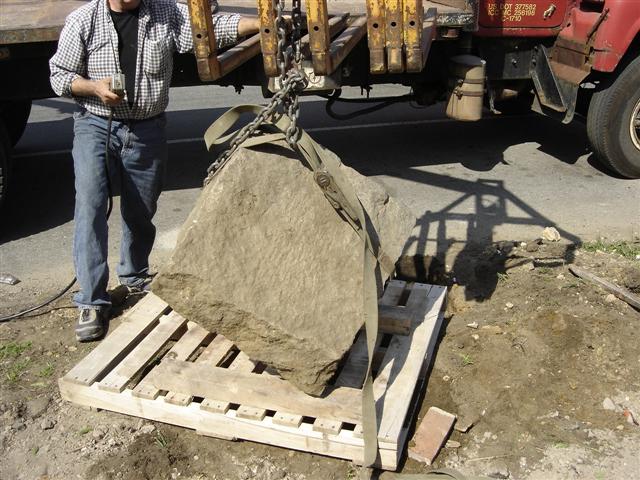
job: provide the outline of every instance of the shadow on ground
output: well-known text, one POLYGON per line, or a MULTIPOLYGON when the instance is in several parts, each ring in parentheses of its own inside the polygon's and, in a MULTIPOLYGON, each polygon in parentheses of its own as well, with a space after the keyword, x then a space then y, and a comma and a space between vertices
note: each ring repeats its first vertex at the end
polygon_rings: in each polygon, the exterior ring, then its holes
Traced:
MULTIPOLYGON (((587 141, 583 126, 577 125, 563 126, 552 120, 532 115, 502 119, 488 119, 472 124, 458 123, 439 118, 430 123, 401 126, 333 130, 338 124, 325 115, 323 101, 309 101, 304 104, 302 123, 312 118, 314 123, 327 124, 331 130, 320 130, 312 134, 323 144, 337 152, 346 163, 367 175, 385 175, 406 179, 435 187, 461 192, 462 199, 472 196, 477 197, 476 213, 468 216, 469 228, 467 241, 491 240, 491 225, 523 220, 507 218, 503 203, 511 200, 529 212, 533 223, 553 224, 519 201, 504 186, 492 180, 471 182, 465 179, 416 169, 460 162, 471 171, 491 171, 496 165, 506 163, 504 153, 510 146, 530 142, 538 143, 540 150, 567 164, 573 164, 586 150, 587 141), (509 122, 510 128, 502 128, 503 122, 509 122), (366 142, 366 151, 361 147, 366 142)), ((40 156, 35 152, 19 151, 22 156, 14 164, 11 195, 5 209, 0 244, 51 229, 72 220, 74 200, 73 171, 71 156, 67 151, 40 156)), ((222 113, 224 109, 204 109, 168 113, 170 137, 177 138, 170 146, 170 155, 165 190, 179 190, 200 187, 213 157, 200 142, 179 140, 200 135, 212 120, 222 113)), ((47 140, 58 134, 72 135, 73 121, 68 118, 59 121, 30 124, 27 131, 38 149, 46 150, 47 140)), ((426 238, 429 229, 439 222, 441 226, 434 229, 439 239, 446 241, 446 233, 443 229, 443 215, 452 215, 447 208, 440 212, 429 212, 419 220, 425 232, 420 236, 426 238)), ((415 119, 416 111, 407 105, 400 105, 389 110, 385 121, 401 121, 408 116, 415 119)), ((72 105, 51 99, 42 101, 64 113, 70 113, 72 105)), ((363 117, 350 125, 366 122, 368 117, 363 117)))

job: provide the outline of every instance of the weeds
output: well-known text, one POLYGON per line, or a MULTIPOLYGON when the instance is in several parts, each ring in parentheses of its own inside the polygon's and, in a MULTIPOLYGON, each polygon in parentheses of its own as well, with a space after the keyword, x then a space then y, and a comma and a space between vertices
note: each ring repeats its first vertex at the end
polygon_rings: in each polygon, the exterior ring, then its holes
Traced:
POLYGON ((358 476, 358 472, 357 468, 353 465, 349 465, 349 470, 348 468, 346 479, 349 480, 355 480, 358 476))
POLYGON ((567 443, 563 442, 558 442, 554 444, 554 447, 560 449, 565 449, 569 447, 569 446, 567 443))
POLYGON ((158 431, 155 438, 155 442, 160 448, 165 449, 168 447, 169 442, 168 440, 161 431, 158 431))
POLYGON ((473 360, 469 354, 461 354, 461 355, 463 366, 473 365, 473 360))
POLYGON ((582 249, 586 251, 593 252, 600 251, 611 254, 617 254, 626 258, 633 260, 640 257, 640 242, 627 242, 623 241, 613 242, 607 242, 602 239, 600 239, 594 242, 589 242, 582 244, 582 249))
POLYGON ((7 358, 18 358, 23 352, 31 347, 32 342, 28 341, 26 342, 11 342, 4 345, 0 345, 0 360, 3 360, 7 358))
POLYGON ((53 373, 55 369, 54 365, 50 362, 47 362, 47 363, 37 374, 39 377, 46 378, 50 377, 53 373))
POLYGON ((24 374, 27 369, 30 362, 27 358, 26 360, 21 360, 13 362, 8 368, 5 374, 6 379, 10 383, 14 383, 24 374))
POLYGON ((79 434, 81 435, 85 435, 93 430, 92 429, 92 428, 88 426, 86 426, 79 430, 79 434))
POLYGON ((509 278, 509 274, 507 273, 498 272, 497 275, 498 281, 502 283, 506 282, 509 278))

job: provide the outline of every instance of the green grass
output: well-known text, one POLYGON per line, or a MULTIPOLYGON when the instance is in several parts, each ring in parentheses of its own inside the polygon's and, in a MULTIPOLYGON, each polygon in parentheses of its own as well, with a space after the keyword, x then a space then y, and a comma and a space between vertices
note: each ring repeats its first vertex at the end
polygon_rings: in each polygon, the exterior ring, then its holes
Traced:
POLYGON ((39 446, 35 446, 33 447, 32 447, 31 451, 32 455, 36 456, 39 451, 39 446))
POLYGON ((347 472, 346 480, 355 480, 358 476, 358 472, 357 468, 352 465, 349 465, 349 468, 347 472))
POLYGON ((155 443, 161 448, 165 449, 168 447, 169 441, 164 435, 161 431, 158 431, 155 438, 155 443))
POLYGON ((86 426, 79 430, 79 434, 81 435, 84 435, 92 431, 92 428, 87 426, 86 426))
POLYGON ((38 372, 38 376, 43 378, 47 378, 51 376, 55 370, 55 369, 54 365, 50 362, 46 362, 48 363, 38 372))
POLYGON ((19 357, 22 353, 31 347, 32 342, 29 341, 25 342, 11 342, 4 345, 0 345, 0 361, 8 358, 15 358, 19 357))
POLYGON ((565 449, 569 447, 569 446, 567 443, 563 442, 558 442, 554 444, 554 447, 560 449, 565 449))
POLYGON ((498 272, 497 275, 498 281, 501 282, 505 282, 509 279, 509 275, 506 273, 498 272))
POLYGON ((589 242, 582 244, 582 249, 591 252, 601 251, 606 253, 617 254, 626 258, 633 260, 640 255, 640 242, 627 242, 623 241, 613 242, 609 242, 601 239, 594 242, 589 242))
POLYGON ((12 363, 7 369, 5 373, 5 377, 9 383, 14 383, 18 381, 20 377, 24 374, 28 367, 30 362, 29 360, 17 360, 12 363))
POLYGON ((469 354, 461 354, 461 355, 463 366, 473 365, 473 360, 469 354))

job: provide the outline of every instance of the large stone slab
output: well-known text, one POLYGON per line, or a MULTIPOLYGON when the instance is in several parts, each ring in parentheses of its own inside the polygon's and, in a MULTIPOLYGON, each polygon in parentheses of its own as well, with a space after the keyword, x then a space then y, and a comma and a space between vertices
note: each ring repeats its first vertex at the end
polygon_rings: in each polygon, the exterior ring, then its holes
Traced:
MULTIPOLYGON (((314 181, 312 172, 287 149, 271 145, 260 150, 240 149, 229 164, 204 189, 180 233, 177 245, 168 264, 162 268, 151 286, 153 291, 183 316, 227 337, 252 359, 261 361, 276 368, 281 375, 309 394, 320 394, 363 324, 362 272, 363 266, 361 239, 332 207, 314 181)), ((389 196, 381 185, 342 165, 341 169, 353 185, 378 234, 384 252, 394 261, 398 258, 415 222, 408 208, 389 196)))

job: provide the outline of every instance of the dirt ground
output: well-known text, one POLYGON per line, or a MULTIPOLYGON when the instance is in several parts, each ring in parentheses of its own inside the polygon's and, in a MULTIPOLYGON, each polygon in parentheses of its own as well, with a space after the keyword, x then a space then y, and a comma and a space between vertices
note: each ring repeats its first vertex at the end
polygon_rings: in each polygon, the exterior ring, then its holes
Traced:
MULTIPOLYGON (((430 271, 429 280, 451 286, 441 337, 418 418, 435 405, 459 416, 448 445, 436 459, 434 467, 452 467, 464 473, 500 478, 533 480, 562 479, 640 479, 640 428, 634 420, 640 420, 640 313, 597 287, 573 276, 566 267, 572 263, 640 294, 640 258, 562 244, 531 241, 468 246, 417 270, 430 271)), ((359 470, 349 462, 247 442, 234 442, 202 437, 189 430, 112 413, 87 411, 61 400, 56 381, 95 346, 76 344, 72 333, 76 314, 67 296, 48 313, 0 324, 0 479, 194 479, 322 480, 355 478, 359 470)), ((43 294, 21 285, 0 285, 3 315, 40 298, 43 294)), ((400 469, 404 472, 425 472, 432 468, 405 458, 400 469)), ((128 299, 120 310, 128 308, 136 299, 128 299)))

